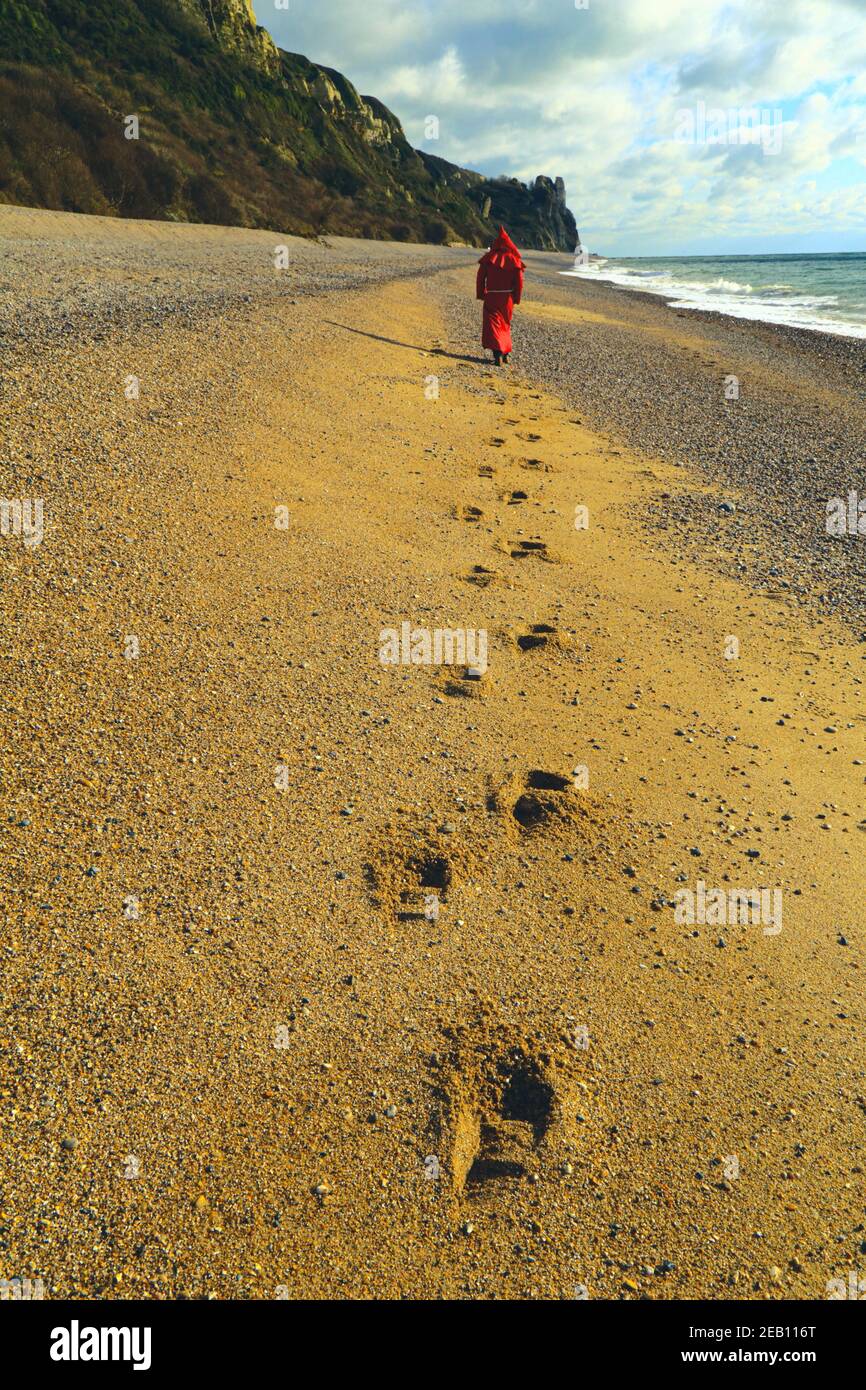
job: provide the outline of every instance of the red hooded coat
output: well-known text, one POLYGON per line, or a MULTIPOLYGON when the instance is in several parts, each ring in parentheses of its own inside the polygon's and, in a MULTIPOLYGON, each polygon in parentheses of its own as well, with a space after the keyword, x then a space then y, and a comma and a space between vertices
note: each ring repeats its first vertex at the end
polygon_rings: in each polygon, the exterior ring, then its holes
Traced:
POLYGON ((513 306, 520 303, 523 288, 525 267, 518 249, 502 226, 490 249, 480 260, 477 276, 476 297, 484 302, 482 344, 484 348, 506 354, 512 351, 511 327, 513 306))

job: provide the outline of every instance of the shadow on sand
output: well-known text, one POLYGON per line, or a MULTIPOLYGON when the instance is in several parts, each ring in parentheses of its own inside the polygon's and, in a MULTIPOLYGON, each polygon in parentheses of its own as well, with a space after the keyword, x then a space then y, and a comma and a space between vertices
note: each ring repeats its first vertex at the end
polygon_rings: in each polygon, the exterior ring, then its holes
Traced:
POLYGON ((440 348, 432 347, 428 348, 406 343, 368 332, 334 321, 325 320, 327 324, 361 336, 429 355, 435 355, 460 361, 492 365, 489 358, 452 353, 440 348))

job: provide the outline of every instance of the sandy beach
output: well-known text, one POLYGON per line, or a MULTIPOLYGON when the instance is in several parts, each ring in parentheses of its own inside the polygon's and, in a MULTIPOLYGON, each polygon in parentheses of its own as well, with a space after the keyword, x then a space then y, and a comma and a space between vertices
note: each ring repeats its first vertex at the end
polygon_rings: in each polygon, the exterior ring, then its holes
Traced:
POLYGON ((866 416, 864 343, 668 309, 662 301, 559 276, 571 258, 531 252, 510 369, 481 363, 474 250, 145 223, 0 207, 2 496, 44 502, 42 537, 2 536, 3 768, 0 1276, 42 1279, 51 1298, 826 1299, 830 1280, 866 1275, 863 912, 866 756, 863 538, 826 536, 825 500, 862 485, 866 416), (485 633, 485 666, 382 663, 382 632, 485 633), (698 885, 784 905, 758 920, 712 919, 698 885))

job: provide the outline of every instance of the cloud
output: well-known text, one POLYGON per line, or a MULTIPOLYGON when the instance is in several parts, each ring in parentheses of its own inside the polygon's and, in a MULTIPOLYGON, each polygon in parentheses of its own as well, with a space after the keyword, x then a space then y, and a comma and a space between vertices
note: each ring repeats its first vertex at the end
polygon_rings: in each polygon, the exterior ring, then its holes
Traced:
POLYGON ((866 205, 851 196, 860 181, 851 173, 866 163, 866 29, 863 0, 591 0, 583 11, 568 0, 344 0, 292 0, 289 12, 259 0, 258 16, 281 46, 343 71, 362 91, 378 96, 395 110, 413 143, 486 173, 531 178, 540 172, 562 176, 586 243, 604 251, 665 251, 675 238, 678 249, 706 238, 773 238, 822 230, 866 229, 866 205), (728 138, 724 143, 686 143, 675 138, 680 114, 700 106, 726 111, 728 138), (764 145, 740 143, 731 137, 745 122, 762 128, 764 145), (425 118, 439 117, 439 140, 424 141, 425 118))

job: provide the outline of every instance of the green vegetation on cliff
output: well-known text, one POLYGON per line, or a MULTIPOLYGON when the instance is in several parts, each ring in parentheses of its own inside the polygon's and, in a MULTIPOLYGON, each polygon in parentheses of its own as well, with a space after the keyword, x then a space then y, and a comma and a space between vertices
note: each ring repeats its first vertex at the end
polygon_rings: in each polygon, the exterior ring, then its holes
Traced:
POLYGON ((529 187, 515 180, 489 180, 410 147, 396 117, 374 98, 362 97, 343 75, 277 49, 264 29, 256 27, 249 0, 0 0, 0 202, 110 215, 266 226, 306 235, 327 231, 378 238, 486 243, 501 220, 526 247, 572 249, 578 237, 561 182, 542 178, 529 187), (126 139, 124 117, 139 117, 139 139, 126 139))

